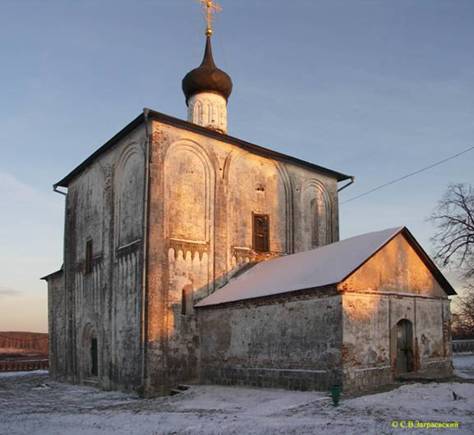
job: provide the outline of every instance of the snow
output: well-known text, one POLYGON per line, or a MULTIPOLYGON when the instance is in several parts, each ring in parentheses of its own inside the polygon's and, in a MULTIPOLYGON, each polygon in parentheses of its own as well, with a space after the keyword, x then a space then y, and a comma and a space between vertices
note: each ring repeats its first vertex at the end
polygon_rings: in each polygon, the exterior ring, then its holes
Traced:
MULTIPOLYGON (((222 434, 307 434, 324 433, 328 435, 337 434, 378 434, 403 433, 432 434, 434 429, 401 430, 390 427, 393 420, 409 420, 447 422, 460 421, 460 429, 443 431, 437 428, 436 433, 474 434, 474 379, 460 382, 455 379, 442 383, 416 383, 406 384, 385 392, 358 397, 343 397, 338 408, 333 407, 328 394, 324 392, 300 392, 270 389, 197 385, 178 395, 153 399, 142 399, 130 394, 119 392, 105 392, 91 387, 63 384, 50 380, 44 371, 0 377, 0 434, 23 435, 29 434, 68 435, 97 434, 101 435, 222 434)), ((474 370, 474 355, 463 355, 454 357, 456 370, 474 370)))
POLYGON ((458 377, 466 379, 474 379, 474 354, 459 354, 455 356, 454 361, 455 373, 458 377))
POLYGON ((28 371, 0 372, 0 378, 19 377, 37 375, 48 375, 48 370, 37 370, 33 371, 28 371))
POLYGON ((235 301, 256 298, 299 290, 321 287, 341 282, 351 273, 359 267, 373 254, 402 231, 405 227, 398 227, 356 236, 315 249, 286 256, 259 263, 195 305, 199 307, 214 305, 235 301))

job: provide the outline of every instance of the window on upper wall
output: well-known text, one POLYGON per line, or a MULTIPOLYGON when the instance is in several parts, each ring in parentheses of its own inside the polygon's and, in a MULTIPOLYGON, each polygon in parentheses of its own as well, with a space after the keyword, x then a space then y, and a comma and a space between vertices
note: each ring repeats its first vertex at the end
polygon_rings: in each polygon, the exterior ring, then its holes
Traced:
POLYGON ((184 288, 182 289, 181 298, 181 313, 182 315, 186 315, 187 313, 187 293, 186 288, 184 288))
POLYGON ((85 261, 85 274, 87 274, 91 273, 93 268, 92 266, 93 248, 93 244, 92 240, 87 240, 86 244, 85 261))
POLYGON ((269 216, 262 214, 253 214, 253 249, 258 252, 269 252, 269 216))

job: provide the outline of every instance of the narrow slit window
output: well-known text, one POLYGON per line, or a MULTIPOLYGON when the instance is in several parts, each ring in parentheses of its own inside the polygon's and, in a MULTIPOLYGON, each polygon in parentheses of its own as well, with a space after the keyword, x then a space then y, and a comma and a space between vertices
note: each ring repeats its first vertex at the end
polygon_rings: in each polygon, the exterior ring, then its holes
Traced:
POLYGON ((85 273, 88 274, 92 272, 92 263, 93 249, 93 245, 92 240, 88 240, 86 243, 85 263, 85 273))
POLYGON ((186 315, 187 313, 187 292, 185 288, 182 289, 181 300, 181 313, 182 315, 186 315))
POLYGON ((261 214, 253 214, 253 249, 258 252, 269 252, 269 216, 261 214))

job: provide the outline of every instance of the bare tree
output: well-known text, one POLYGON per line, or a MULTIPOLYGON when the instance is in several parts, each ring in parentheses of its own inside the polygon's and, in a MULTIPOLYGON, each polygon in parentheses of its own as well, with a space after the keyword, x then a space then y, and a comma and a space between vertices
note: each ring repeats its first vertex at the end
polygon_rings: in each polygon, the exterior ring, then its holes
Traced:
POLYGON ((439 261, 442 266, 454 265, 459 268, 462 274, 462 278, 468 281, 474 277, 474 190, 471 185, 463 184, 451 184, 448 188, 442 199, 440 200, 436 209, 429 219, 435 224, 437 231, 432 239, 435 247, 435 260, 439 261))
POLYGON ((474 286, 470 286, 466 291, 465 296, 458 296, 457 305, 455 311, 452 316, 452 329, 453 337, 461 339, 462 338, 474 338, 474 286))
POLYGON ((447 191, 439 202, 436 209, 429 218, 436 225, 436 233, 432 238, 435 248, 435 259, 443 266, 454 266, 459 268, 461 278, 466 285, 464 296, 458 296, 452 318, 452 333, 455 338, 474 338, 474 190, 471 185, 461 184, 453 184, 448 186, 447 191))

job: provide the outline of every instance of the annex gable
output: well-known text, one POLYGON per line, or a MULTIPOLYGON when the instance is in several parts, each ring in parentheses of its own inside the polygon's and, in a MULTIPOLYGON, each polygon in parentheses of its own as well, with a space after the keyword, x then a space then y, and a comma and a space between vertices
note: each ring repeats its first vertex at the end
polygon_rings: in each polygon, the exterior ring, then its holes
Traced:
POLYGON ((409 293, 426 296, 439 297, 448 297, 432 271, 420 254, 413 246, 407 238, 404 232, 400 232, 356 270, 338 285, 338 290, 355 291, 370 291, 400 293, 409 293))

